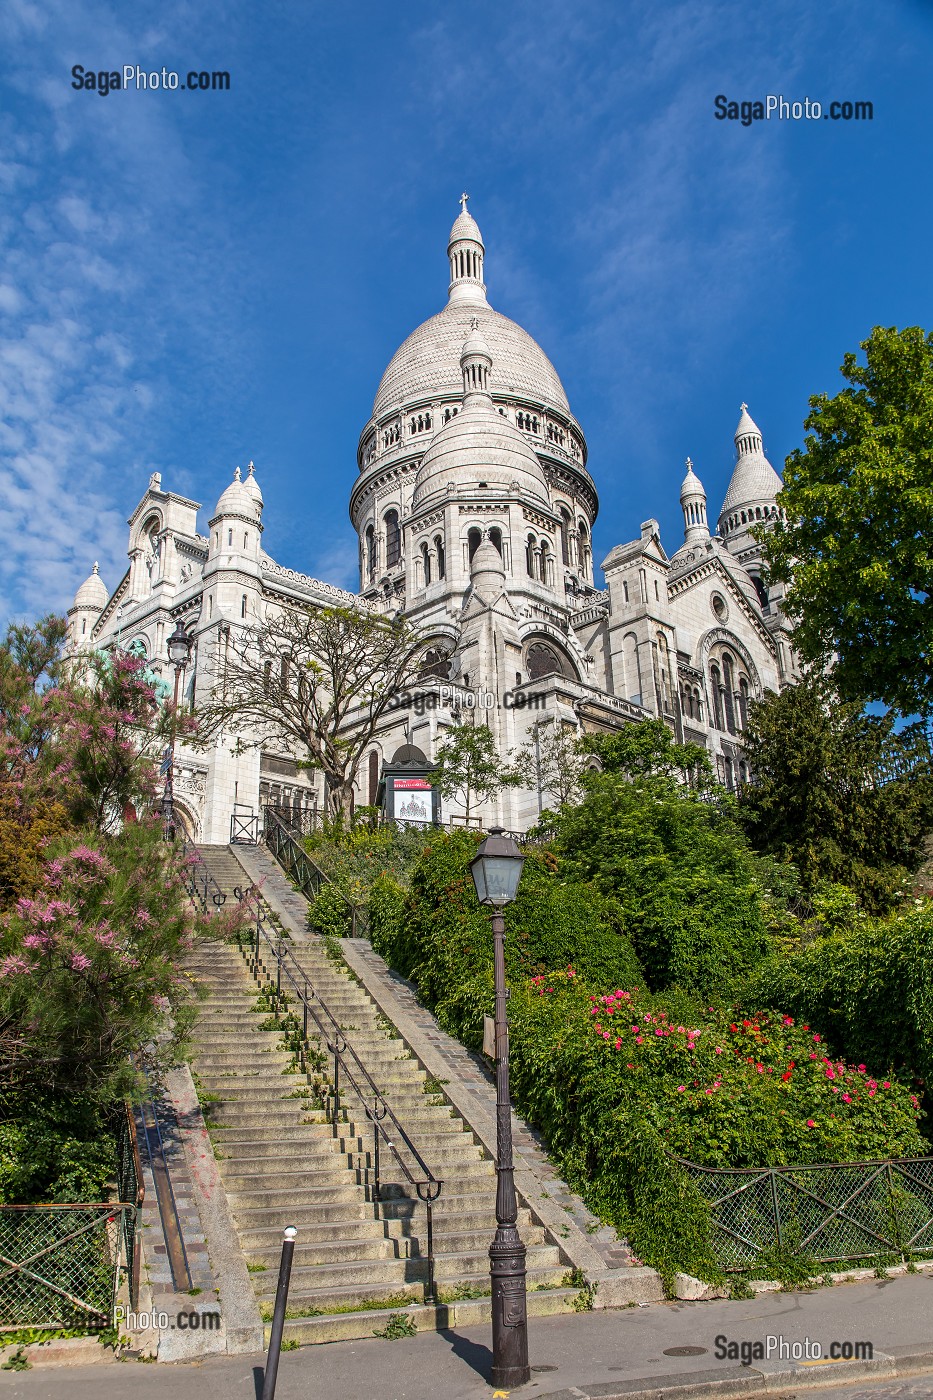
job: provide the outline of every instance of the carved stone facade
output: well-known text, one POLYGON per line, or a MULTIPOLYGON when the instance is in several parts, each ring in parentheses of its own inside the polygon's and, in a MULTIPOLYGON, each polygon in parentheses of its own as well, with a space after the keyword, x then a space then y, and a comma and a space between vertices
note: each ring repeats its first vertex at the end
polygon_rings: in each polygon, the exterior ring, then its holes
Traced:
MULTIPOLYGON (((531 336, 488 304, 484 276, 485 247, 477 224, 464 207, 450 232, 448 304, 407 338, 389 362, 361 437, 349 512, 360 543, 360 601, 388 612, 402 611, 432 640, 432 674, 424 679, 434 703, 392 709, 360 774, 357 801, 373 801, 378 775, 403 750, 430 760, 445 731, 470 711, 489 724, 503 753, 527 741, 535 722, 548 719, 597 731, 660 715, 679 738, 705 744, 723 781, 734 786, 744 777, 741 738, 749 700, 796 679, 796 664, 777 590, 766 591, 755 528, 777 518, 780 480, 763 453, 761 434, 743 404, 735 438, 735 465, 715 534, 707 522, 705 492, 690 462, 680 491, 685 542, 668 556, 656 520, 645 521, 637 539, 613 549, 603 562, 604 589, 594 579, 591 539, 599 504, 584 437, 553 366, 531 336)), ((214 684, 235 631, 258 621, 270 605, 350 603, 358 596, 279 565, 262 548, 262 496, 251 465, 224 490, 204 536, 197 532, 197 503, 163 490, 158 472, 129 520, 129 570, 111 595, 95 571, 79 590, 70 613, 72 650, 142 643, 156 667, 179 620, 196 642, 186 677, 186 697, 196 705, 214 684)), ((280 745, 245 747, 222 737, 208 755, 180 756, 175 789, 193 834, 206 841, 228 841, 231 819, 272 800, 301 810, 324 802, 321 777, 300 770, 280 745)), ((530 825, 549 793, 509 791, 484 816, 514 828, 530 825)))

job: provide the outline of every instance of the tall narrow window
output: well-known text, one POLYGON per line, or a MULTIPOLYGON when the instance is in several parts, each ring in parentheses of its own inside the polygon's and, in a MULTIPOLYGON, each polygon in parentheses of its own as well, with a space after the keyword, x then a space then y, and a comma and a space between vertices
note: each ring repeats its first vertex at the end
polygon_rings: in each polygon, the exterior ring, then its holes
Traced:
POLYGON ((247 595, 243 594, 241 597, 241 618, 245 619, 247 615, 247 595))
POLYGON ((233 531, 231 527, 228 531, 228 547, 232 547, 233 535, 233 531))
POLYGON ((560 508, 560 530, 561 558, 563 565, 569 566, 571 562, 570 549, 571 520, 569 511, 564 507, 560 508))
POLYGON ((444 579, 446 576, 446 558, 443 537, 439 535, 434 538, 433 542, 437 564, 437 575, 438 579, 444 579))
POLYGON ((714 664, 710 667, 711 695, 713 710, 713 721, 714 727, 721 730, 724 728, 722 702, 722 679, 720 670, 718 665, 714 664))
POLYGON ((280 685, 283 692, 288 691, 289 677, 289 661, 287 656, 282 656, 280 663, 280 685))
POLYGON ((482 531, 477 527, 471 527, 468 533, 468 556, 469 562, 471 562, 482 539, 482 531))
POLYGON ((392 568, 398 565, 401 555, 401 535, 398 512, 394 509, 387 512, 384 518, 386 533, 386 568, 392 568))
POLYGON ((365 534, 365 547, 366 569, 369 581, 373 581, 376 570, 376 548, 374 527, 370 524, 367 528, 365 534))
POLYGON ((423 572, 423 580, 425 587, 431 583, 431 563, 429 550, 427 544, 424 542, 421 546, 421 553, 423 572))
POLYGON ((735 714, 735 693, 734 672, 732 659, 728 654, 724 654, 723 661, 723 676, 726 725, 730 733, 736 733, 735 714))

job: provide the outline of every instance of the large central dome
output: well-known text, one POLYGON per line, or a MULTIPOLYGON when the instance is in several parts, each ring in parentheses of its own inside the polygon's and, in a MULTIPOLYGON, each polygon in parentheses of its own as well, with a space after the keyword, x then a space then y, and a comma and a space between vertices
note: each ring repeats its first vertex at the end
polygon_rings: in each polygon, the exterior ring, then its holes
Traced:
POLYGON ((488 305, 483 280, 484 247, 480 230, 465 208, 452 227, 448 248, 451 271, 448 306, 414 330, 394 354, 382 378, 374 402, 372 416, 379 422, 387 414, 409 404, 440 397, 458 399, 462 391, 459 357, 473 315, 481 313, 484 334, 495 365, 495 396, 513 395, 569 415, 569 404, 556 370, 535 340, 520 326, 488 305))
MULTIPOLYGON (((452 303, 418 327, 397 350, 384 373, 373 406, 372 416, 379 421, 389 411, 414 401, 439 396, 456 398, 462 391, 459 355, 477 304, 452 303)), ((495 363, 495 395, 515 394, 569 414, 569 403, 555 368, 535 340, 517 324, 484 303, 483 310, 483 331, 495 363)))

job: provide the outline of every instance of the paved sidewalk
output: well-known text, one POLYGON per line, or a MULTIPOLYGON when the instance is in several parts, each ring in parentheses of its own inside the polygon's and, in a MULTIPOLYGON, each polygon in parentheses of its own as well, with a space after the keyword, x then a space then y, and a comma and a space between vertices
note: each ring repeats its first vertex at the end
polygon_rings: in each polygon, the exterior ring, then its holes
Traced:
MULTIPOLYGON (((790 1399, 811 1385, 835 1386, 856 1382, 859 1393, 887 1378, 928 1370, 927 1393, 933 1395, 933 1277, 912 1275, 799 1293, 760 1295, 752 1301, 656 1304, 617 1311, 535 1319, 530 1322, 530 1359, 535 1371, 529 1384, 511 1393, 520 1400, 632 1400, 636 1396, 725 1396, 760 1391, 790 1399), (763 1342, 771 1334, 791 1344, 809 1339, 828 1350, 830 1342, 871 1341, 875 1350, 875 1362, 793 1366, 789 1361, 756 1362, 750 1369, 716 1356, 718 1335, 736 1342, 763 1342), (670 1354, 691 1347, 694 1355, 670 1354)), ((393 1342, 376 1339, 311 1347, 281 1356, 277 1400, 493 1400, 488 1382, 489 1328, 417 1336, 393 1342)), ((260 1394, 263 1357, 242 1356, 156 1366, 136 1363, 0 1374, 0 1396, 38 1400, 109 1400, 128 1395, 148 1400, 251 1400, 260 1394)), ((897 1381, 885 1388, 890 1395, 922 1396, 924 1382, 897 1381)))

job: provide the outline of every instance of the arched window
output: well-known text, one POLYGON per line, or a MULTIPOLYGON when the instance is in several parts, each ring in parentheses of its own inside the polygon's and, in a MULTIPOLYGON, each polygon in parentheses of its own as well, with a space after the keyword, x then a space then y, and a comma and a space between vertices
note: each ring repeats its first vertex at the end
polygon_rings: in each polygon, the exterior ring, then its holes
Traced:
POLYGON ((231 527, 228 531, 228 547, 232 547, 233 539, 233 531, 231 527))
POLYGON ((624 636, 622 649, 625 693, 628 700, 639 705, 642 703, 641 684, 638 657, 638 647, 636 634, 630 632, 624 636))
POLYGON ((386 535, 386 567, 390 569, 398 565, 401 555, 401 535, 398 512, 393 509, 386 513, 384 520, 386 535))
POLYGON ((542 539, 540 549, 540 578, 542 582, 548 585, 553 584, 553 559, 548 542, 542 539))
POLYGON ((711 695, 713 711, 713 726, 719 730, 724 729, 722 701, 722 677, 719 665, 713 664, 710 669, 711 695))
POLYGON ((422 543, 421 548, 421 553, 423 572, 423 582, 425 586, 429 585, 431 581, 431 562, 430 555, 427 543, 422 543))
POLYGON ((586 524, 581 520, 578 524, 577 534, 578 538, 579 566, 580 571, 586 575, 589 571, 589 538, 586 524))
POLYGON ((702 720, 702 702, 699 690, 700 689, 694 688, 693 692, 694 706, 694 715, 698 720, 702 720))
POLYGON ((443 680, 449 679, 450 671, 450 659, 449 654, 443 647, 433 647, 425 653, 420 670, 421 677, 437 677, 443 680))
POLYGON ((561 505, 560 512, 560 528, 561 558, 563 565, 569 566, 571 562, 570 537, 571 531, 571 518, 569 510, 561 505))
POLYGON ((488 536, 491 542, 495 547, 502 557, 503 554, 502 541, 502 533, 500 527, 493 527, 489 529, 488 536))
POLYGON ((244 593, 241 597, 241 618, 245 619, 247 615, 247 595, 244 593))
POLYGON ((468 535, 468 557, 470 564, 482 539, 482 531, 476 526, 470 528, 468 535))
POLYGON ((760 576, 752 574, 751 576, 762 609, 767 609, 769 602, 767 590, 760 576))
POLYGON ((528 648, 526 658, 526 670, 530 679, 535 680, 552 674, 559 675, 566 675, 566 669, 556 649, 544 642, 533 642, 528 648))
POLYGON ((377 751, 373 750, 369 753, 368 760, 368 804, 373 807, 376 803, 378 791, 379 769, 379 756, 377 751))
POLYGON ((739 680, 739 704, 740 726, 743 730, 747 728, 748 722, 749 684, 748 680, 745 676, 741 676, 739 680))
POLYGON ((627 603, 629 600, 629 590, 627 581, 623 580, 623 591, 624 601, 627 603))
POLYGON ((367 528, 365 534, 365 547, 366 569, 368 578, 371 582, 375 576, 376 568, 376 548, 374 527, 371 523, 367 528))
POLYGON ((532 533, 527 536, 526 549, 526 572, 530 578, 537 578, 537 545, 535 537, 532 533))
POLYGON ((437 564, 437 573, 438 579, 444 579, 446 576, 446 558, 443 537, 439 535, 436 535, 433 542, 437 564))
POLYGON ((289 660, 287 656, 282 656, 280 662, 280 685, 282 692, 287 692, 289 683, 289 660))
POLYGON ((723 654, 723 676, 725 715, 727 728, 730 733, 736 733, 735 712, 735 688, 734 669, 732 657, 727 653, 723 654))

